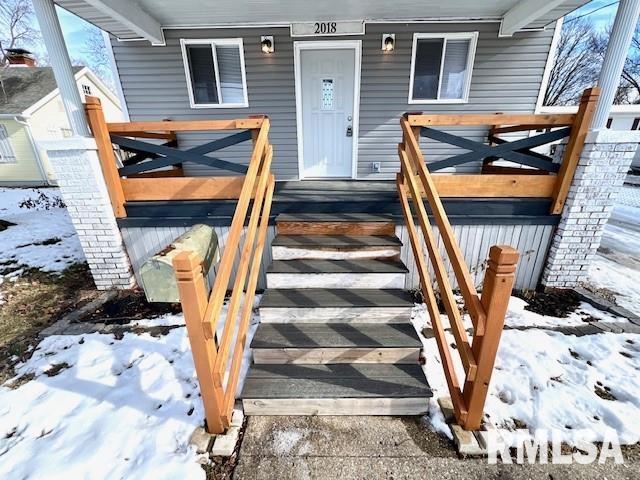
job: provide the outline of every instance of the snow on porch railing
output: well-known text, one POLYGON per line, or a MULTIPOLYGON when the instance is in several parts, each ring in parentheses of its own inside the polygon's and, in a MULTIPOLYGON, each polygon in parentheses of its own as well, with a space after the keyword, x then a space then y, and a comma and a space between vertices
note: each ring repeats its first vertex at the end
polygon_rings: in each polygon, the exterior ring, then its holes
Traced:
POLYGON ((225 120, 105 123, 98 99, 87 97, 86 109, 97 146, 103 172, 116 217, 126 216, 126 200, 166 200, 231 199, 237 202, 211 292, 206 289, 201 257, 193 252, 181 252, 173 260, 180 298, 205 411, 207 430, 211 433, 221 433, 229 426, 242 366, 244 351, 262 259, 276 178, 270 171, 273 153, 268 137, 270 124, 267 117, 225 120), (241 130, 240 132, 187 150, 177 150, 175 131, 241 130), (253 149, 247 166, 228 162, 204 154, 252 139, 253 149), (183 177, 181 162, 193 162, 242 174, 222 177, 183 177), (113 143, 135 155, 124 160, 121 167, 117 166, 113 143), (146 143, 132 138, 147 138, 169 141, 162 145, 146 143), (223 325, 223 303, 229 289, 231 293, 223 325), (239 251, 234 281, 230 286, 231 273, 239 251), (221 336, 215 334, 222 325, 221 336))

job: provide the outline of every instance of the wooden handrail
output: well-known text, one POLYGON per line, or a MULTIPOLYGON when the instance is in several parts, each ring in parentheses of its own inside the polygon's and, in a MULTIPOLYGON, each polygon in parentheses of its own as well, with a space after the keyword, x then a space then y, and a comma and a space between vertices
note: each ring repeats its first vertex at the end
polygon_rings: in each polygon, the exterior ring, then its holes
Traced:
POLYGON ((411 127, 435 126, 496 125, 531 125, 549 127, 566 126, 571 125, 575 122, 576 114, 517 114, 489 113, 487 114, 430 114, 426 115, 418 114, 408 114, 406 117, 411 127))
MULTIPOLYGON (((419 222, 439 287, 443 304, 451 323, 452 332, 456 341, 462 362, 468 378, 474 379, 477 367, 460 314, 454 298, 450 282, 432 230, 415 176, 407 173, 412 170, 406 153, 402 145, 398 146, 399 153, 403 175, 401 180, 408 185, 412 200, 416 208, 419 222)), ((407 222, 412 221, 407 218, 407 222)))
MULTIPOLYGON (((493 246, 489 254, 489 266, 485 274, 482 298, 477 292, 448 218, 442 204, 436 184, 426 165, 418 143, 419 133, 406 116, 400 121, 404 140, 398 147, 401 169, 396 181, 400 201, 420 280, 420 285, 427 307, 457 421, 466 430, 477 430, 480 426, 484 406, 515 275, 518 252, 508 246, 493 246), (453 293, 444 262, 437 245, 422 197, 426 197, 434 217, 454 274, 473 323, 473 340, 470 345, 453 293), (464 384, 462 390, 454 367, 450 349, 440 317, 440 313, 428 272, 427 261, 423 253, 414 218, 418 219, 429 259, 438 285, 441 298, 465 373, 464 384)), ((475 175, 480 182, 484 175, 475 175)))
POLYGON ((179 281, 180 298, 182 303, 201 389, 208 429, 212 433, 221 433, 229 426, 243 359, 246 340, 267 232, 275 182, 274 175, 269 171, 274 152, 268 140, 269 121, 265 117, 255 138, 253 152, 238 200, 214 283, 208 299, 204 286, 202 267, 195 266, 192 258, 183 253, 177 256, 174 262, 179 281), (232 267, 238 251, 243 230, 245 237, 233 284, 224 326, 220 337, 216 339, 215 332, 221 318, 223 303, 230 280, 232 267), (248 209, 252 198, 253 202, 246 227, 248 209), (192 338, 191 330, 197 331, 192 338))
POLYGON ((407 119, 401 118, 401 126, 404 134, 403 138, 406 151, 408 151, 420 179, 441 235, 445 249, 450 259, 455 276, 476 330, 481 335, 484 331, 485 313, 465 262, 461 251, 453 235, 453 231, 431 176, 428 171, 421 151, 416 138, 407 119))

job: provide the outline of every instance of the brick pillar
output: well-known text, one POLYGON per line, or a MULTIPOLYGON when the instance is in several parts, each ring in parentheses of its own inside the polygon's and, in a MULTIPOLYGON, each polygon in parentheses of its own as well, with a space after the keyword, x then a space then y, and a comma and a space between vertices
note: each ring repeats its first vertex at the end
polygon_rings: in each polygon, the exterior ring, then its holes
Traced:
MULTIPOLYGON (((640 132, 629 131, 596 130, 588 134, 561 217, 559 225, 554 236, 542 277, 542 284, 547 287, 571 288, 586 280, 591 262, 599 246, 604 227, 610 217, 617 194, 623 183, 640 141, 640 132)), ((555 157, 561 156, 563 148, 560 144, 555 157)))
POLYGON ((130 288, 136 284, 131 267, 113 211, 98 159, 96 143, 92 138, 75 137, 67 139, 43 142, 42 145, 56 174, 59 187, 78 236, 97 288, 101 290, 130 288))

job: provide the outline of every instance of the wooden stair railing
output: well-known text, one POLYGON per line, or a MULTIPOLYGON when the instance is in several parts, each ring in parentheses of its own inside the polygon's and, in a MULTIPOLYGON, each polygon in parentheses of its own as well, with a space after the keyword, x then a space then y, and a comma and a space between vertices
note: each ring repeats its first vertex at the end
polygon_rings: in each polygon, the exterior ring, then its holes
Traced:
POLYGON ((247 333, 250 322, 268 226, 275 181, 270 169, 273 151, 268 142, 268 122, 264 122, 256 139, 252 156, 242 188, 212 289, 208 299, 200 259, 193 253, 184 252, 176 256, 174 261, 179 291, 205 410, 208 432, 221 433, 229 426, 242 365, 247 333), (230 275, 244 229, 244 240, 221 334, 215 334, 220 330, 225 296, 230 286, 230 275), (253 196, 253 201, 247 223, 247 214, 253 196))
POLYGON ((476 197, 535 197, 551 199, 550 215, 561 213, 580 155, 600 91, 596 86, 583 93, 577 114, 542 115, 538 114, 406 114, 400 121, 404 140, 398 147, 401 169, 397 176, 397 188, 420 280, 420 284, 431 320, 456 418, 459 424, 468 431, 480 428, 483 410, 511 293, 519 254, 510 246, 491 246, 481 297, 477 292, 441 200, 441 196, 476 197), (462 384, 458 378, 443 326, 428 266, 414 218, 417 218, 444 308, 464 371, 462 384), (451 282, 424 204, 424 196, 428 202, 456 281, 473 325, 473 335, 470 341, 453 294, 451 282), (426 163, 419 144, 420 136, 454 145, 469 151, 442 160, 426 163), (437 126, 463 126, 489 126, 488 145, 433 128, 437 126), (564 138, 568 138, 565 154, 560 163, 554 163, 553 159, 531 149, 564 138), (483 160, 481 174, 442 174, 432 175, 432 171, 483 160), (544 133, 508 141, 497 135, 532 130, 549 130, 544 133), (499 157, 526 167, 493 165, 499 157))
POLYGON ((484 405, 513 284, 518 252, 508 246, 493 246, 489 254, 489 266, 485 274, 482 298, 478 295, 446 214, 433 178, 427 168, 415 134, 406 117, 401 122, 403 133, 403 142, 398 149, 402 171, 397 176, 397 188, 420 280, 421 289, 427 306, 457 421, 466 430, 476 430, 480 427, 484 405), (449 277, 424 205, 423 194, 426 196, 459 287, 473 324, 473 338, 471 342, 466 331, 454 296, 449 277), (431 280, 413 215, 417 217, 437 283, 441 299, 450 323, 451 329, 464 371, 464 381, 462 385, 457 375, 431 280))
POLYGON ((201 257, 192 252, 181 252, 173 260, 181 302, 204 407, 207 429, 211 433, 221 433, 229 427, 243 360, 243 356, 265 245, 275 183, 275 178, 270 169, 274 151, 269 141, 270 122, 266 116, 229 120, 173 121, 106 123, 98 98, 86 97, 85 109, 97 146, 98 156, 115 216, 119 218, 126 217, 126 201, 234 199, 237 203, 211 292, 207 292, 201 257), (186 150, 179 150, 176 132, 240 130, 235 133, 186 150), (253 145, 248 165, 237 164, 206 155, 249 140, 253 145), (226 176, 194 177, 184 176, 182 162, 191 162, 234 172, 242 175, 226 176), (118 165, 114 151, 114 144, 133 155, 125 159, 118 165), (231 293, 223 325, 224 299, 229 289, 231 293), (234 281, 230 284, 234 263, 240 250, 234 281), (168 141, 163 144, 143 142, 139 138, 168 141))

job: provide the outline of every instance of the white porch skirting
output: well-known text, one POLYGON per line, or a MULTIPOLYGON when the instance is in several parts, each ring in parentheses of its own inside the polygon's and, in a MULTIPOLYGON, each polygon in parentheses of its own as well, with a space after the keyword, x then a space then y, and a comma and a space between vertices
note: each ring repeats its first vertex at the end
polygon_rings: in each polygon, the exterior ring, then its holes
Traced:
MULTIPOLYGON (((510 244, 520 252, 521 257, 516 273, 515 289, 534 289, 538 284, 555 227, 551 225, 454 225, 454 231, 463 252, 476 286, 481 288, 489 249, 493 244, 510 244)), ((175 239, 186 231, 188 227, 126 227, 121 229, 123 239, 136 276, 140 267, 146 260, 166 247, 175 239)), ((396 234, 403 243, 401 258, 410 271, 406 277, 405 288, 412 289, 417 288, 419 280, 407 232, 405 226, 396 226, 396 234)), ((269 227, 258 287, 263 290, 266 286, 265 267, 271 263, 271 242, 275 235, 275 227, 269 227)), ((224 250, 229 227, 215 227, 221 249, 224 250)), ((452 285, 457 288, 439 236, 437 233, 438 243, 449 272, 452 285)), ((209 273, 211 280, 215 274, 216 265, 209 273)), ((234 267, 234 275, 237 264, 238 254, 234 267)), ((427 251, 423 243, 423 252, 427 251)))

